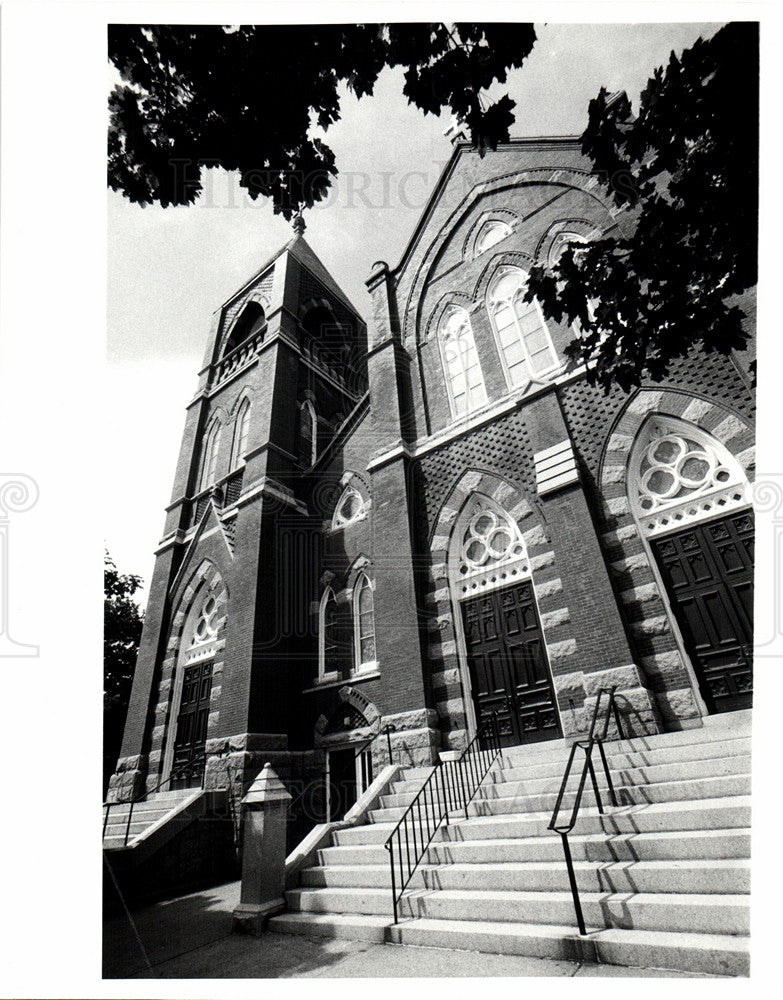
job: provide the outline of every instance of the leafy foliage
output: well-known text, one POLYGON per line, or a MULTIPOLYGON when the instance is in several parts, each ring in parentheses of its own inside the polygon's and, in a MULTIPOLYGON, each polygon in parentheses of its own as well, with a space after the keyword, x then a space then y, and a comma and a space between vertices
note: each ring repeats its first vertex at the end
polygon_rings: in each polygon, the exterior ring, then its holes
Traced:
POLYGON ((141 577, 131 574, 120 574, 107 552, 104 558, 104 777, 107 782, 119 754, 123 728, 127 711, 137 652, 143 624, 143 616, 133 597, 141 585, 141 577))
POLYGON ((626 94, 611 96, 604 90, 589 104, 589 124, 582 137, 582 149, 592 160, 617 210, 621 235, 605 235, 582 247, 568 246, 551 270, 545 265, 532 267, 527 298, 537 297, 548 316, 575 324, 578 332, 567 353, 589 366, 591 380, 608 390, 615 383, 626 390, 646 376, 660 381, 672 361, 696 346, 725 355, 745 347, 748 339, 737 297, 755 284, 757 275, 758 149, 758 27, 752 23, 731 23, 708 40, 700 39, 678 59, 673 52, 666 69, 658 68, 641 95, 639 113, 634 120, 626 94), (622 212, 632 216, 625 225, 622 212))
POLYGON ((267 195, 285 219, 324 198, 337 172, 333 150, 313 132, 314 123, 325 130, 340 117, 339 83, 344 82, 358 98, 370 94, 383 67, 405 67, 404 95, 426 113, 438 114, 447 107, 470 128, 473 144, 481 154, 508 139, 514 104, 506 95, 487 107, 481 92, 495 81, 505 82, 508 68, 521 66, 537 39, 531 24, 391 24, 246 26, 235 27, 110 25, 108 55, 124 81, 110 94, 109 185, 137 203, 171 205, 193 204, 201 191, 201 167, 210 164, 240 173, 240 182, 252 199, 267 195))

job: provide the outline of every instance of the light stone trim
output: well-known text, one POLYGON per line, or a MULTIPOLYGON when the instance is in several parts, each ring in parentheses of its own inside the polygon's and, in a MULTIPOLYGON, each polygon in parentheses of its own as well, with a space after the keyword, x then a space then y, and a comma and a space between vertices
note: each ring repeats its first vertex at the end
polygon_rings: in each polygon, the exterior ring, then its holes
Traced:
POLYGON ((689 421, 696 424, 701 424, 705 417, 715 408, 713 404, 698 398, 694 398, 688 405, 682 414, 682 419, 689 421))
POLYGON ((620 595, 622 601, 627 604, 634 603, 644 603, 656 600, 660 600, 660 594, 656 583, 648 583, 622 591, 620 595))
POLYGON ((553 550, 531 557, 529 563, 531 572, 535 572, 554 564, 555 560, 555 554, 553 550))
POLYGON ((626 469, 624 465, 612 465, 605 468, 602 474, 602 482, 606 485, 614 483, 624 483, 626 479, 626 469))
POLYGON ((633 438, 627 434, 616 432, 611 436, 606 449, 611 452, 619 452, 624 453, 630 451, 633 443, 633 438))
POLYGON ((636 414, 645 414, 658 407, 663 396, 663 391, 641 391, 631 402, 628 407, 628 412, 636 414))
POLYGON ((529 550, 530 547, 547 543, 546 535, 541 525, 536 525, 531 529, 522 533, 522 536, 526 546, 529 550))
POLYGON ((564 607, 550 612, 545 612, 541 614, 541 627, 546 630, 551 629, 565 623, 570 622, 570 613, 568 608, 564 607))
POLYGON ((669 630, 669 623, 666 616, 655 616, 646 618, 639 622, 633 623, 631 625, 632 630, 638 635, 646 636, 666 634, 669 630))
POLYGON ((640 658, 643 667, 652 670, 660 670, 668 668, 684 668, 685 666, 681 653, 677 650, 671 650, 640 658))
POLYGON ((571 696, 581 698, 585 695, 584 676, 584 672, 575 670, 566 674, 560 675, 553 678, 554 687, 558 696, 565 698, 571 696))
POLYGON ((610 514, 615 516, 630 513, 629 503, 625 496, 621 496, 604 501, 610 514))
POLYGON ((576 639, 570 637, 570 639, 550 644, 547 645, 549 655, 552 660, 565 658, 574 654, 577 649, 576 639))
POLYGON ((563 589, 562 581, 559 577, 557 578, 539 583, 534 582, 534 587, 537 599, 539 599, 560 593, 563 589))
POLYGON ((453 715, 464 713, 464 705, 462 697, 448 699, 436 704, 436 709, 439 715, 445 717, 449 717, 453 715))
POLYGON ((584 682, 585 690, 588 696, 596 696, 601 688, 608 688, 615 687, 620 691, 627 689, 634 689, 645 686, 640 675, 638 668, 634 663, 592 672, 584 674, 584 682))
POLYGON ((504 507, 509 500, 517 494, 517 490, 506 482, 501 482, 492 493, 492 499, 502 507, 504 507))
POLYGON ((640 569, 650 569, 650 564, 648 559, 646 553, 642 551, 631 556, 615 561, 610 564, 612 571, 619 574, 640 569))
POLYGON ((638 536, 638 530, 634 524, 630 524, 620 528, 602 533, 602 538, 607 545, 615 545, 629 540, 638 536))
POLYGON ((736 437, 747 429, 746 425, 734 415, 730 414, 713 429, 713 435, 724 444, 736 437))
POLYGON ((517 522, 521 521, 532 513, 532 507, 524 497, 509 510, 510 516, 517 522))
POLYGON ((449 668, 451 669, 441 671, 432 675, 433 686, 437 688, 453 685, 457 685, 460 683, 459 672, 457 668, 449 668))
POLYGON ((735 456, 740 465, 746 470, 755 464, 755 446, 751 446, 735 456))

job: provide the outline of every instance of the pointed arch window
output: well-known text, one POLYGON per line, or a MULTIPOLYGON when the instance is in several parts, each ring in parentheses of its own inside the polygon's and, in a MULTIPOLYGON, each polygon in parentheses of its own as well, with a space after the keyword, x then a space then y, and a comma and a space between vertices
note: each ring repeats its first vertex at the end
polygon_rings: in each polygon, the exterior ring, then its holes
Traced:
POLYGON ((361 520, 366 516, 367 506, 363 497, 355 487, 348 485, 344 490, 337 503, 332 521, 332 528, 339 528, 357 521, 361 520))
POLYGON ((487 398, 483 375, 468 314, 464 309, 450 308, 442 317, 438 330, 438 335, 443 365, 453 416, 458 417, 468 413, 487 402, 487 398))
POLYGON ((537 300, 530 302, 523 301, 527 285, 527 275, 521 268, 503 268, 493 280, 488 291, 488 309, 509 387, 524 385, 532 379, 546 375, 560 366, 546 322, 537 300))
POLYGON ((306 465, 313 465, 317 458, 317 415, 312 402, 307 398, 300 406, 300 458, 306 465))
POLYGON ((220 421, 215 421, 208 432, 204 449, 204 454, 200 489, 202 490, 215 483, 217 475, 217 465, 219 452, 221 429, 220 421))
POLYGON ((244 464, 244 460, 247 447, 250 417, 250 399, 245 399, 242 403, 235 419, 230 471, 234 471, 244 464))
POLYGON ((632 451, 629 466, 629 497, 633 511, 645 535, 654 535, 745 506, 750 502, 748 482, 744 470, 724 445, 707 432, 682 420, 656 415, 641 428, 632 451))
POLYGON ((321 600, 319 615, 319 680, 328 680, 337 678, 339 674, 339 621, 336 598, 334 592, 331 587, 327 587, 321 600))
POLYGON ((474 250, 474 257, 478 257, 495 245, 510 235, 512 231, 510 226, 502 221, 494 220, 489 220, 482 225, 476 238, 474 250))
POLYGON ((373 588, 372 584, 366 573, 361 572, 354 586, 353 606, 354 616, 354 660, 357 672, 366 671, 377 667, 375 637, 374 603, 373 588))

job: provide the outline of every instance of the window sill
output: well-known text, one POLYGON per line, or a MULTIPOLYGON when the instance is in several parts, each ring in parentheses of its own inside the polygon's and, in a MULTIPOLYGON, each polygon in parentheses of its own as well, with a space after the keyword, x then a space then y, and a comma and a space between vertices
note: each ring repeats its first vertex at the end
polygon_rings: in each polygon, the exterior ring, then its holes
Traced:
POLYGON ((379 679, 381 675, 377 668, 370 671, 363 671, 354 673, 345 678, 340 678, 333 680, 324 678, 323 680, 317 682, 311 687, 302 690, 302 694, 315 692, 343 686, 349 684, 379 679))

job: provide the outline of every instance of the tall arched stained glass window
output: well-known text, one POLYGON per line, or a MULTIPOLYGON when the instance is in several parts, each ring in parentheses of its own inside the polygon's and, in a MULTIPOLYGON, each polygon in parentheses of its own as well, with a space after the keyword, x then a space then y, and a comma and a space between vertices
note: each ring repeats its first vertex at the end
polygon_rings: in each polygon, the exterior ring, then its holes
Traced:
POLYGON ((375 631, 373 589, 370 581, 365 573, 361 573, 354 587, 354 622, 355 656, 356 669, 360 671, 374 665, 376 661, 375 631))
POLYGON ((200 487, 202 490, 215 483, 217 472, 217 463, 219 451, 221 426, 218 421, 215 421, 208 433, 204 450, 204 455, 202 471, 202 475, 200 487))
POLYGON ((487 398, 482 371, 479 361, 469 317, 464 309, 453 308, 445 313, 439 326, 438 334, 443 364, 453 415, 457 417, 468 413, 487 402, 487 398))
POLYGON ((524 301, 528 275, 520 268, 503 268, 491 283, 488 294, 488 308, 507 379, 510 387, 522 385, 557 368, 559 363, 543 314, 537 301, 529 302, 524 301))
POLYGON ((244 458, 247 447, 247 442, 249 429, 250 409, 250 402, 247 398, 242 404, 235 420, 231 463, 230 467, 232 471, 236 469, 244 462, 244 458))

